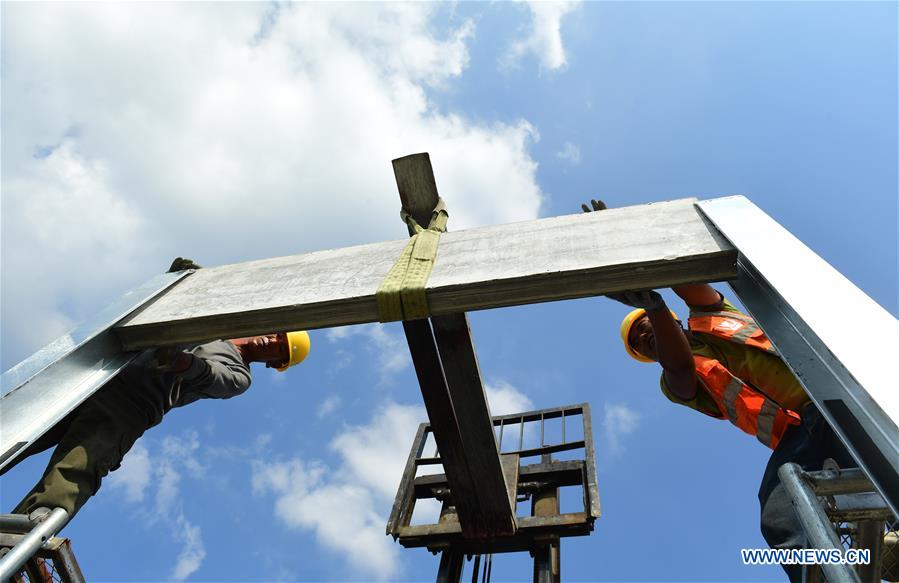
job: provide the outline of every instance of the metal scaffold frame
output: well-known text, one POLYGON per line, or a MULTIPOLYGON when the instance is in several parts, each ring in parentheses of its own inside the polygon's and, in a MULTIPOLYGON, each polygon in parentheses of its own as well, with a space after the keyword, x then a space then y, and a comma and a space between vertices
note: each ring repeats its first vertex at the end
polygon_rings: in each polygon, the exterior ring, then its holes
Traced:
MULTIPOLYGON (((53 538, 65 525, 69 517, 68 513, 62 508, 56 508, 42 516, 32 520, 27 515, 11 514, 0 514, 0 548, 4 553, 0 558, 0 581, 5 582, 12 578, 41 550, 53 552, 49 557, 59 564, 57 570, 67 574, 66 582, 83 583, 83 579, 66 540, 53 538)), ((41 569, 25 569, 30 578, 32 571, 40 571, 41 569)), ((44 581, 42 576, 38 581, 44 581)))
POLYGON ((838 562, 826 562, 804 568, 804 580, 810 583, 819 583, 822 571, 828 583, 876 583, 881 581, 886 558, 892 563, 899 564, 899 556, 885 556, 885 550, 887 554, 899 553, 899 549, 884 549, 884 533, 888 524, 895 530, 892 513, 863 472, 859 468, 840 469, 835 467, 813 472, 805 472, 798 464, 789 463, 782 465, 778 472, 784 487, 792 500, 796 514, 806 534, 810 549, 837 551, 841 557, 845 550, 841 534, 835 527, 835 523, 850 523, 853 535, 848 543, 852 548, 868 550, 867 561, 861 561, 856 565, 838 562))
POLYGON ((459 495, 445 473, 420 473, 427 467, 440 467, 444 463, 439 450, 430 440, 434 430, 429 423, 421 424, 415 436, 387 526, 387 532, 407 548, 426 547, 433 552, 452 550, 458 554, 481 555, 542 549, 548 540, 558 542, 559 537, 590 535, 600 512, 590 405, 586 403, 491 417, 491 421, 508 488, 507 496, 514 506, 530 499, 534 508, 531 516, 517 518, 517 530, 514 535, 489 539, 469 539, 464 536, 455 509, 459 495), (437 524, 412 524, 417 501, 435 498, 443 503, 444 510, 437 524), (558 491, 559 487, 577 487, 582 505, 575 511, 560 513, 558 491), (563 454, 567 459, 553 459, 553 454, 563 454))

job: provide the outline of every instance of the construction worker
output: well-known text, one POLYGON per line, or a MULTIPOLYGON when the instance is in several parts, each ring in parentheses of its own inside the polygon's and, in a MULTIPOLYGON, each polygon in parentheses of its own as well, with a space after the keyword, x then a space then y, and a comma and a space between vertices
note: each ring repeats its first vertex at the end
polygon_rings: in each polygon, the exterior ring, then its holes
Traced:
MULTIPOLYGON (((146 430, 158 424, 169 410, 206 398, 226 399, 244 393, 251 384, 250 362, 258 362, 282 372, 306 358, 311 346, 307 332, 287 332, 145 351, 110 381, 30 447, 19 460, 56 446, 46 469, 40 480, 15 508, 13 513, 28 514, 35 520, 56 507, 65 509, 71 519, 99 488, 102 478, 119 467, 124 456, 146 430)), ((189 261, 178 258, 169 271, 199 267, 189 261)))
MULTIPOLYGON (((683 329, 675 314, 668 309, 661 295, 654 291, 622 292, 608 297, 634 308, 623 320, 620 330, 625 349, 630 356, 641 362, 658 362, 662 367, 661 390, 669 400, 718 419, 726 419, 773 450, 763 476, 758 495, 761 508, 761 532, 771 548, 803 548, 806 542, 803 530, 793 510, 789 496, 780 482, 777 471, 785 463, 795 462, 807 471, 821 470, 824 459, 833 458, 840 467, 857 467, 856 463, 811 402, 802 387, 752 318, 736 309, 708 284, 672 288, 674 292, 689 305, 688 329, 683 329)), ((801 565, 782 565, 792 582, 802 581, 801 565)))

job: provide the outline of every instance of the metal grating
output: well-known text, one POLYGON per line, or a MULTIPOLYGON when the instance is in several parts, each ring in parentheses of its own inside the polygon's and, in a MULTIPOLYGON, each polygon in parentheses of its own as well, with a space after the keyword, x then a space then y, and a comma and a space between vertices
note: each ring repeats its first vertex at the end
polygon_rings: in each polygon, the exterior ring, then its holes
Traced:
MULTIPOLYGON (((823 471, 802 474, 817 495, 812 498, 817 504, 823 516, 830 521, 830 527, 843 550, 856 549, 869 549, 872 561, 866 565, 859 565, 842 572, 830 570, 834 581, 859 581, 863 583, 874 583, 883 579, 894 581, 899 579, 899 523, 881 496, 874 491, 874 486, 856 469, 840 469, 829 459, 823 471)), ((806 580, 811 583, 830 580, 825 568, 817 565, 806 567, 806 580)))
POLYGON ((54 561, 51 559, 34 558, 28 561, 22 571, 15 579, 16 583, 64 583, 65 580, 58 570, 54 561))
MULTIPOLYGON (((884 524, 883 530, 883 541, 881 545, 879 560, 882 579, 890 581, 899 579, 899 521, 884 524)), ((868 548, 865 544, 861 542, 859 535, 859 522, 832 522, 834 530, 839 536, 843 549, 862 548, 868 548)), ((832 507, 832 500, 823 497, 819 499, 828 512, 832 507)), ((822 572, 820 581, 828 581, 822 572)))
MULTIPOLYGON (((28 560, 19 572, 11 579, 16 583, 85 583, 84 577, 71 549, 70 539, 58 537, 51 537, 32 558, 28 560)), ((11 548, 3 544, 0 548, 11 548)))

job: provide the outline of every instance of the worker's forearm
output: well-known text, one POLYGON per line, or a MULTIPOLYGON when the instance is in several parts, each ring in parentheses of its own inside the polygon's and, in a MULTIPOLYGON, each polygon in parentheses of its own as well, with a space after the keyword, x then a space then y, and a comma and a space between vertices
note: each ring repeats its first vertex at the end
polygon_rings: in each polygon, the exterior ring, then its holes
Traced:
POLYGON ((696 306, 708 306, 720 303, 722 295, 708 284, 694 284, 685 286, 673 287, 672 290, 689 305, 696 306))
POLYGON ((697 389, 695 367, 689 342, 669 311, 667 309, 648 313, 656 341, 656 350, 658 361, 662 367, 665 381, 670 391, 680 399, 689 400, 695 397, 697 389))
POLYGON ((652 326, 656 344, 656 350, 659 364, 668 372, 682 372, 694 369, 694 362, 688 340, 675 319, 667 309, 663 309, 647 313, 652 326))

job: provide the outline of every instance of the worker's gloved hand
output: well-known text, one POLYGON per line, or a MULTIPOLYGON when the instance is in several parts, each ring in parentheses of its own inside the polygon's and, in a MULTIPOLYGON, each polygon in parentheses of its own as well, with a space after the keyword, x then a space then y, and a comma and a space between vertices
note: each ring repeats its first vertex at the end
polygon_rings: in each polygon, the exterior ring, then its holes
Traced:
POLYGON ((176 346, 170 346, 168 347, 162 347, 155 350, 152 357, 147 365, 148 371, 158 374, 170 372, 178 373, 183 372, 189 368, 193 357, 176 346))
POLYGON ((647 290, 643 291, 628 291, 610 294, 605 295, 614 300, 634 308, 641 308, 649 312, 653 312, 665 309, 666 305, 661 295, 657 292, 653 290, 647 290))
POLYGON ((167 273, 171 273, 185 270, 190 269, 199 269, 202 267, 196 264, 190 259, 179 257, 177 257, 172 263, 167 273))
MULTIPOLYGON (((590 199, 592 200, 590 202, 592 207, 592 211, 597 211, 604 210, 607 208, 606 204, 601 200, 590 199)), ((584 213, 591 212, 591 209, 586 204, 582 204, 581 207, 584 213)))

